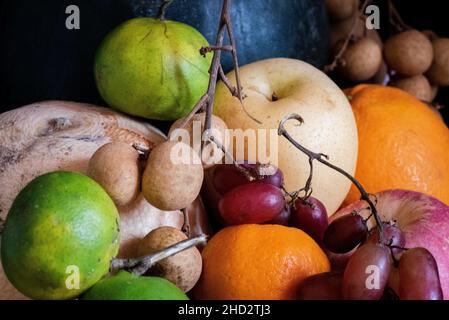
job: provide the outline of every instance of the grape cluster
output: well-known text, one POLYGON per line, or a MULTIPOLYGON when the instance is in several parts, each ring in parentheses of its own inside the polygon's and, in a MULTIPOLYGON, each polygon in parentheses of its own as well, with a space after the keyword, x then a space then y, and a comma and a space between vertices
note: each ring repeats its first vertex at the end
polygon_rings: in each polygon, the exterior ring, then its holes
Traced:
POLYGON ((319 274, 305 280, 298 289, 298 297, 306 299, 339 299, 362 300, 397 299, 406 300, 442 300, 443 296, 436 262, 432 254, 426 248, 417 248, 405 249, 405 236, 398 227, 389 223, 383 223, 382 228, 374 227, 369 231, 365 220, 357 212, 338 218, 331 223, 324 233, 324 245, 327 250, 335 254, 350 254, 344 270, 338 272, 319 274), (328 291, 335 291, 331 295, 328 291))
POLYGON ((218 166, 213 170, 212 181, 215 190, 221 195, 218 205, 218 210, 224 224, 231 225, 252 223, 265 224, 279 224, 301 229, 311 237, 332 257, 345 257, 340 262, 340 266, 333 271, 311 276, 303 281, 297 291, 297 298, 309 300, 339 300, 343 299, 368 300, 391 299, 436 300, 443 299, 437 264, 431 253, 426 248, 415 248, 407 249, 403 232, 395 224, 383 222, 381 228, 375 226, 370 230, 366 220, 356 211, 336 219, 329 225, 327 212, 322 202, 306 192, 302 198, 297 193, 289 194, 283 189, 283 173, 277 168, 270 166, 271 173, 266 173, 267 168, 262 165, 244 163, 240 165, 227 164, 218 166))

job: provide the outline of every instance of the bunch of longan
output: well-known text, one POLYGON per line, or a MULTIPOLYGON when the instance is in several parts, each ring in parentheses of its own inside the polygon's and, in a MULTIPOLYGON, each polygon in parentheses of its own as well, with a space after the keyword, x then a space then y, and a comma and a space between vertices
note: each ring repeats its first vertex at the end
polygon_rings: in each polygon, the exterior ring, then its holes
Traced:
POLYGON ((383 43, 377 31, 365 28, 366 17, 360 12, 360 0, 326 0, 326 9, 329 17, 330 27, 330 43, 333 53, 338 59, 336 66, 336 73, 344 79, 354 83, 371 82, 390 85, 408 92, 423 101, 430 103, 435 99, 440 86, 449 86, 449 38, 440 38, 433 31, 427 30, 421 32, 417 30, 408 28, 391 36, 383 43), (346 48, 341 50, 348 36, 351 36, 346 48))
POLYGON ((350 40, 343 52, 336 66, 336 72, 344 79, 355 83, 378 79, 380 83, 386 73, 386 68, 382 58, 382 51, 383 43, 376 29, 367 29, 365 25, 366 16, 362 15, 359 9, 360 4, 360 0, 326 0, 326 9, 329 17, 330 31, 329 39, 333 55, 337 55, 341 50, 348 36, 351 35, 350 40))

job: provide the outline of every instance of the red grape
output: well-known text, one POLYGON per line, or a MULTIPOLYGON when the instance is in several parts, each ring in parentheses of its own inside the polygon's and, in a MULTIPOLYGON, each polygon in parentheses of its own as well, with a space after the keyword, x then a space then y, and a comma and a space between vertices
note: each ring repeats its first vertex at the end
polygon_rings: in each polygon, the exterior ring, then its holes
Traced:
POLYGON ((288 225, 291 213, 290 208, 287 204, 282 211, 278 215, 278 216, 271 220, 266 222, 265 224, 277 224, 286 226, 288 225))
POLYGON ((329 225, 324 234, 323 241, 326 248, 330 251, 336 253, 346 253, 353 249, 365 239, 368 233, 367 225, 362 216, 355 213, 346 215, 335 220, 329 225))
POLYGON ((399 296, 401 300, 443 300, 443 295, 438 270, 437 264, 432 254, 426 248, 414 248, 408 250, 403 253, 399 261, 399 296))
POLYGON ((355 252, 356 248, 346 253, 340 254, 331 252, 325 248, 324 248, 327 256, 331 265, 331 269, 334 271, 344 271, 349 260, 353 253, 355 252))
MULTIPOLYGON (((388 223, 383 223, 383 243, 388 246, 392 246, 404 248, 406 242, 405 237, 401 230, 397 227, 388 223)), ((369 235, 365 243, 379 243, 379 235, 378 228, 376 227, 371 230, 369 235)), ((399 248, 393 248, 392 251, 395 254, 400 253, 404 251, 399 248)))
POLYGON ((379 300, 382 296, 388 280, 391 267, 391 257, 389 248, 384 245, 380 244, 367 243, 359 247, 350 258, 344 272, 342 284, 342 292, 345 299, 354 300, 379 300))
MULTIPOLYGON (((218 165, 214 170, 213 175, 213 184, 215 188, 219 193, 224 194, 241 185, 246 184, 250 181, 246 175, 240 171, 232 164, 226 164, 222 165, 218 165)), ((252 164, 244 163, 240 165, 259 177, 259 178, 253 182, 264 182, 279 187, 283 184, 283 174, 279 169, 273 166, 258 164, 252 164)))
POLYGON ((285 200, 282 191, 273 185, 261 182, 254 182, 236 187, 224 195, 219 202, 218 207, 221 216, 226 223, 231 225, 255 223, 261 223, 269 221, 277 217, 285 206, 285 200))
POLYGON ((298 228, 302 230, 312 237, 318 244, 322 245, 323 237, 325 231, 328 226, 328 218, 326 209, 321 201, 313 197, 309 197, 305 199, 298 198, 295 202, 291 209, 290 226, 298 228))
POLYGON ((240 185, 247 184, 249 181, 247 177, 242 173, 236 169, 234 165, 226 164, 222 165, 217 165, 214 169, 212 181, 215 188, 220 194, 224 194, 236 187, 240 185))
POLYGON ((282 171, 274 166, 270 165, 256 164, 248 164, 244 163, 246 164, 242 164, 242 166, 248 169, 253 170, 256 172, 259 177, 258 181, 263 181, 263 182, 271 184, 277 187, 281 187, 284 181, 284 179, 282 171))
POLYGON ((301 283, 297 292, 297 298, 300 300, 343 300, 342 291, 342 273, 338 272, 327 272, 314 275, 307 278, 301 283))

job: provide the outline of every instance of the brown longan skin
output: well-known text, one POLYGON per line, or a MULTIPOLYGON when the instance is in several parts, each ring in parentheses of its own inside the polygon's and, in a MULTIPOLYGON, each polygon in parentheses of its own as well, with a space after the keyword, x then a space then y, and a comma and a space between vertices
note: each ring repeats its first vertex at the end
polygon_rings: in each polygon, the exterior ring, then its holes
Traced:
POLYGON ((326 0, 325 4, 327 12, 329 16, 332 20, 343 20, 348 18, 352 16, 358 9, 359 4, 359 0, 326 0))
POLYGON ((434 60, 430 68, 427 73, 427 75, 432 84, 442 86, 449 86, 449 38, 439 38, 433 41, 434 60))
POLYGON ((414 76, 425 73, 428 70, 432 63, 433 57, 433 49, 431 41, 422 33, 416 30, 409 30, 390 37, 385 43, 384 48, 384 57, 386 62, 390 69, 394 70, 399 74, 405 76, 414 76))
POLYGON ((396 77, 389 83, 393 86, 403 90, 414 96, 418 99, 423 101, 430 102, 433 100, 432 94, 433 94, 431 86, 429 82, 425 76, 421 75, 410 77, 396 77))
MULTIPOLYGON (((201 136, 204 127, 206 115, 205 112, 201 112, 194 115, 187 125, 183 128, 188 132, 190 138, 190 142, 182 141, 186 143, 190 143, 190 146, 196 150, 200 150, 201 146, 201 136), (200 141, 194 141, 194 122, 200 122, 201 126, 200 125, 201 130, 199 139, 200 141)), ((225 148, 227 148, 230 142, 225 140, 225 135, 228 128, 225 122, 218 116, 212 115, 211 120, 211 128, 213 129, 212 134, 220 133, 222 136, 214 136, 225 148)), ((208 152, 211 148, 205 148, 202 155, 203 164, 203 168, 207 169, 211 167, 217 163, 221 163, 222 156, 220 161, 213 162, 211 157, 208 152)), ((169 131, 169 138, 174 131, 175 130, 180 128, 185 118, 181 118, 174 122, 169 131)))
POLYGON ((122 207, 128 205, 136 198, 140 191, 140 177, 139 154, 131 145, 120 142, 112 142, 104 145, 95 152, 88 163, 87 175, 99 183, 105 190, 117 206, 122 207))
POLYGON ((381 64, 378 70, 372 79, 372 82, 378 84, 383 84, 388 81, 387 77, 388 73, 388 67, 385 62, 386 61, 382 60, 381 64))
POLYGON ((355 38, 359 38, 363 37, 364 32, 365 28, 363 21, 356 16, 358 15, 354 15, 344 20, 338 21, 332 24, 329 29, 329 43, 331 48, 335 47, 338 42, 344 40, 351 31, 354 21, 354 19, 358 19, 354 22, 356 23, 353 34, 355 38))
MULTIPOLYGON (((196 284, 200 277, 202 269, 202 259, 201 254, 196 247, 192 247, 160 261, 147 272, 147 275, 164 277, 176 285, 185 292, 190 291, 196 284)), ((181 231, 172 227, 160 227, 150 232, 141 240, 138 251, 139 258, 166 248, 177 243, 188 239, 186 235, 181 231)))
POLYGON ((359 82, 365 81, 371 78, 376 74, 380 67, 382 62, 382 56, 381 49, 374 39, 368 38, 363 38, 355 43, 349 44, 342 57, 344 64, 339 66, 338 70, 341 75, 350 81, 359 82))
POLYGON ((182 142, 172 141, 166 141, 156 147, 151 151, 143 174, 142 183, 142 193, 146 200, 152 205, 160 210, 169 211, 179 210, 187 207, 196 199, 199 194, 203 180, 204 173, 200 158, 194 150, 188 145, 182 142), (179 161, 175 164, 171 158, 172 149, 176 155, 177 154, 176 150, 182 150, 182 154, 188 156, 184 162, 179 161))

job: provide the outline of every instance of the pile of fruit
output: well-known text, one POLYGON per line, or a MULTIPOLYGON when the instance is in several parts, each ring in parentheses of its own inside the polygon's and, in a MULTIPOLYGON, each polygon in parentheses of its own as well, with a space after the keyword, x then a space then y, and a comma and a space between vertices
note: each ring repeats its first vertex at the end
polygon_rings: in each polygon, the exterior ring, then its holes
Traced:
MULTIPOLYGON (((220 36, 216 45, 210 47, 200 33, 187 24, 158 19, 138 18, 125 22, 109 34, 99 48, 95 63, 96 84, 105 101, 114 109, 135 116, 160 120, 174 120, 167 137, 150 130, 141 121, 101 109, 56 102, 26 107, 0 115, 0 177, 4 185, 22 189, 11 197, 0 194, 1 238, 0 298, 25 296, 34 299, 150 300, 219 299, 298 299, 350 300, 409 299, 438 300, 449 298, 449 166, 449 130, 442 120, 420 100, 401 89, 367 83, 342 91, 327 75, 307 63, 291 59, 268 59, 237 68, 226 76, 220 66, 220 51, 237 51, 231 32, 229 46, 224 46, 220 36), (42 120, 41 115, 53 114, 53 118, 42 120), (201 204, 201 197, 206 202, 207 214, 201 204), (214 228, 204 228, 208 219, 214 228), (33 120, 21 121, 30 114, 33 120)), ((374 34, 348 46, 344 54, 349 64, 338 66, 352 81, 367 81, 379 71, 382 58, 381 45, 374 34), (365 51, 356 69, 350 59, 365 51)), ((407 31, 388 40, 383 49, 388 67, 403 75, 414 76, 399 68, 395 54, 402 38, 416 31, 407 31)), ((336 6, 337 1, 327 1, 333 19, 341 24, 358 13, 358 1, 344 2, 349 6, 336 6)), ((435 51, 415 72, 439 79, 430 64, 439 62, 435 51)), ((224 6, 219 33, 231 29, 224 6)))
POLYGON ((399 16, 391 1, 387 1, 393 14, 390 22, 396 21, 392 27, 397 30, 383 43, 377 29, 366 29, 367 18, 362 2, 358 0, 326 0, 326 7, 330 21, 330 45, 336 58, 335 65, 337 73, 346 80, 356 83, 367 82, 385 84, 399 88, 430 104, 436 97, 439 87, 449 85, 449 39, 440 37, 434 32, 430 30, 418 31, 405 24, 399 16), (342 49, 344 44, 348 45, 342 49))

